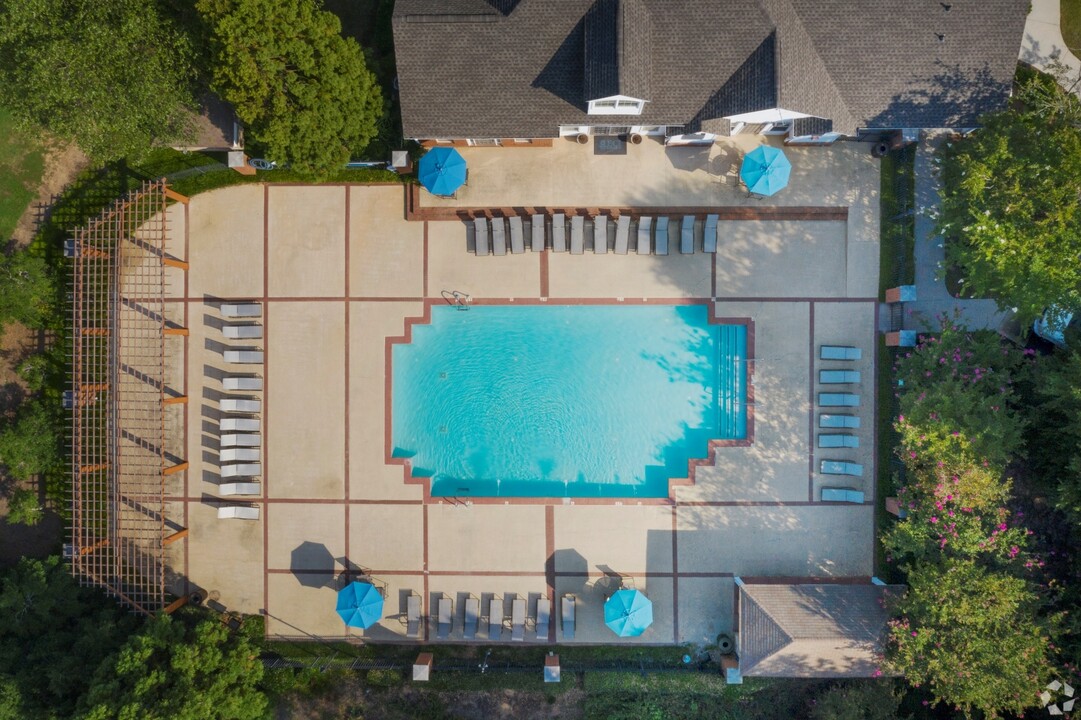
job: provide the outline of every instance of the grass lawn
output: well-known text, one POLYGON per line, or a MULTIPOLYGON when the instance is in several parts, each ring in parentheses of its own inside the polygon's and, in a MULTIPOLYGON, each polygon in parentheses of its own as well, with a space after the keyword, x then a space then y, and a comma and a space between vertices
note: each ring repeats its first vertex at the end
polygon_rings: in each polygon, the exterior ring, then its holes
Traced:
POLYGON ((17 131, 13 118, 6 109, 0 107, 0 172, 0 239, 6 243, 21 216, 35 197, 43 174, 44 160, 42 149, 36 141, 17 131))
POLYGON ((1061 0, 1061 12, 1060 25, 1063 39, 1067 47, 1077 56, 1081 57, 1081 0, 1061 0))
POLYGON ((914 204, 914 169, 915 149, 909 147, 891 151, 881 160, 880 203, 881 231, 880 270, 880 299, 884 299, 886 289, 900 285, 912 284, 914 280, 914 231, 915 227, 914 204))

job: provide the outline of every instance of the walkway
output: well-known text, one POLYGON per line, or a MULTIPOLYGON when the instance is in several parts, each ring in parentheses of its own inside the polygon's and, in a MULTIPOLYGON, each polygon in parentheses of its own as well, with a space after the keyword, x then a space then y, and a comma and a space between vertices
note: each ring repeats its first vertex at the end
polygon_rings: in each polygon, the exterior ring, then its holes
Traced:
POLYGON ((1060 27, 1060 0, 1032 0, 1031 9, 1027 21, 1018 59, 1045 71, 1051 63, 1056 61, 1066 66, 1071 77, 1077 77, 1081 72, 1081 61, 1067 47, 1063 40, 1060 27))

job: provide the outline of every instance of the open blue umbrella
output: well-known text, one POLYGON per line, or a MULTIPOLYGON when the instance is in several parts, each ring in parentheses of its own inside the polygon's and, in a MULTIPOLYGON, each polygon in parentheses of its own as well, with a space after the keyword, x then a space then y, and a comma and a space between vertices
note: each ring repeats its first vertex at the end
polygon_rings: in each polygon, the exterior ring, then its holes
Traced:
POLYGON ((771 146, 761 145, 746 155, 741 165, 740 174, 741 179, 751 192, 761 195, 770 196, 787 186, 791 169, 791 164, 781 150, 771 146))
POLYGON ((653 623, 652 603, 646 596, 636 589, 621 589, 608 598, 604 607, 605 624, 620 637, 630 637, 639 636, 653 623))
POLYGON ((453 194, 466 180, 467 168, 466 161, 455 149, 446 147, 435 147, 422 157, 419 162, 418 177, 422 185, 432 194, 445 196, 453 194))
POLYGON ((354 581, 340 591, 337 598, 337 612, 348 626, 362 628, 367 628, 379 621, 382 617, 384 600, 380 592, 371 583, 354 581))

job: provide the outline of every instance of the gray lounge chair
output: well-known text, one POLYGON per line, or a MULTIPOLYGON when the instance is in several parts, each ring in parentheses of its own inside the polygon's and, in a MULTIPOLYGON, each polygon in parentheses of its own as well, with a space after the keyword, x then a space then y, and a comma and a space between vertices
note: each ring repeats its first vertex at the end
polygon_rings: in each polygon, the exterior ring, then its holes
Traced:
POLYGON ((718 215, 714 214, 710 214, 706 216, 704 228, 704 240, 703 244, 704 252, 709 253, 715 253, 717 249, 717 239, 718 215))
POLYGON ((257 399, 233 398, 222 398, 219 404, 222 412, 237 413, 259 413, 261 409, 261 401, 257 399))
POLYGON ((628 254, 630 218, 628 215, 621 215, 618 219, 616 225, 616 233, 614 249, 615 253, 624 255, 628 254))
POLYGON ((502 599, 494 597, 489 600, 489 627, 488 631, 489 639, 495 641, 501 640, 503 626, 504 612, 504 607, 502 599))
POLYGON ((848 346, 833 346, 823 345, 820 349, 820 359, 825 360, 832 360, 853 361, 861 359, 862 354, 860 348, 848 346))
POLYGON ((562 628, 563 640, 573 640, 575 637, 575 613, 576 597, 572 594, 563 595, 562 602, 562 628))
POLYGON ((521 218, 517 216, 513 216, 509 218, 509 222, 511 245, 511 251, 515 254, 520 254, 525 252, 524 243, 523 225, 521 218))
POLYGON ((223 389, 231 391, 261 391, 263 388, 263 381, 261 377, 255 376, 227 376, 222 379, 223 389))
POLYGON ((259 448, 234 447, 230 448, 221 448, 219 455, 219 461, 223 463, 234 462, 258 462, 260 458, 260 452, 259 448))
POLYGON ((821 490, 821 500, 825 502, 845 502, 861 504, 864 503, 864 492, 850 488, 824 487, 821 490))
POLYGON ((227 417, 220 420, 219 429, 223 432, 258 432, 260 427, 260 421, 256 418, 233 418, 227 417))
POLYGON ((535 214, 531 220, 531 248, 532 252, 543 252, 545 248, 545 215, 535 214))
POLYGON ((593 222, 594 226, 594 254, 606 254, 608 250, 608 216, 601 215, 594 218, 593 222))
POLYGON ((438 612, 438 617, 437 638, 444 640, 448 638, 452 628, 453 618, 453 602, 450 598, 440 597, 437 604, 438 612))
POLYGON ((858 407, 860 404, 860 397, 858 394, 846 393, 819 393, 819 405, 825 407, 831 406, 858 407))
POLYGON ((862 477, 863 472, 863 468, 861 464, 853 463, 844 461, 826 460, 822 460, 820 466, 820 470, 822 474, 833 475, 844 475, 862 477))
POLYGON ((463 634, 465 640, 475 640, 480 610, 480 604, 479 599, 471 596, 465 600, 465 610, 463 634))
POLYGON ((649 216, 644 216, 639 218, 638 222, 637 241, 636 252, 640 255, 649 255, 652 251, 652 241, 651 234, 653 217, 649 216))
POLYGON ((551 608, 551 601, 546 597, 540 597, 537 602, 537 609, 535 630, 537 639, 543 641, 548 639, 551 608))
POLYGON ((256 318, 261 317, 261 304, 257 303, 228 303, 222 305, 220 310, 222 315, 227 318, 256 318))
POLYGON ((840 414, 830 414, 824 413, 820 415, 819 424, 819 428, 844 429, 858 429, 860 426, 860 418, 854 415, 840 414))
POLYGON ((669 218, 661 216, 657 220, 654 245, 656 255, 668 255, 668 247, 669 243, 668 230, 669 218))
POLYGON ((490 254, 489 232, 487 219, 483 217, 474 218, 475 236, 475 254, 478 256, 486 256, 490 254))
POLYGON ((255 477, 261 474, 260 464, 256 462, 252 463, 224 464, 220 468, 220 474, 222 478, 251 477, 255 477))
POLYGON ((848 433, 820 433, 818 440, 818 448, 859 448, 859 440, 858 436, 848 433))
POLYGON ((552 228, 552 248, 553 252, 566 252, 567 248, 566 237, 566 219, 564 213, 556 213, 553 215, 552 228))
POLYGON ((235 364, 262 364, 264 361, 264 354, 262 350, 224 350, 223 355, 225 362, 235 364))
POLYGON ((220 519, 229 519, 258 520, 260 513, 258 507, 229 505, 218 507, 216 516, 220 519))
POLYGON ((222 329, 223 336, 228 339, 261 339, 263 335, 263 327, 257 324, 225 324, 222 329))
POLYGON ((492 246, 493 254, 497 256, 503 256, 507 253, 505 223, 504 218, 499 217, 491 219, 492 237, 492 246))
POLYGON ((692 215, 685 215, 683 219, 681 227, 681 245, 680 250, 682 254, 693 254, 694 250, 694 231, 695 217, 692 215))
POLYGON ((408 637, 415 637, 419 635, 421 615, 421 599, 419 595, 412 594, 407 597, 407 626, 406 631, 408 637))
POLYGON ((261 444, 261 436, 257 433, 245 433, 243 434, 225 434, 220 437, 220 447, 259 447, 261 444))
POLYGON ((223 483, 218 486, 218 492, 222 497, 229 496, 261 495, 260 483, 254 483, 223 483))
POLYGON ((511 637, 511 641, 524 641, 525 622, 526 610, 526 602, 524 598, 516 597, 512 602, 512 613, 511 628, 512 632, 511 637))
POLYGON ((581 216, 575 216, 571 218, 571 254, 581 255, 584 251, 584 218, 581 216))
POLYGON ((852 370, 820 370, 819 377, 819 383, 824 384, 852 384, 860 382, 860 372, 852 370))

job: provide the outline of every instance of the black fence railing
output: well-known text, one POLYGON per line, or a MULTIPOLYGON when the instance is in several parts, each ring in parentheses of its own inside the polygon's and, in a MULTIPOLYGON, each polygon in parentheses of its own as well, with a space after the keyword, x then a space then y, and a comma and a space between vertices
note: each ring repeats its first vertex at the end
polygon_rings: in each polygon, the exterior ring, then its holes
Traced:
MULTIPOLYGON (((691 673, 720 674, 719 666, 715 663, 703 661, 687 663, 661 662, 646 660, 610 660, 585 662, 577 661, 560 662, 561 672, 568 673, 591 672, 633 672, 645 675, 656 673, 691 673)), ((335 670, 408 670, 412 668, 412 661, 363 658, 323 657, 301 660, 266 656, 262 661, 265 669, 312 669, 324 671, 335 670)), ((440 673, 482 674, 541 673, 541 664, 500 661, 476 662, 476 660, 444 659, 437 662, 436 667, 440 673)))

